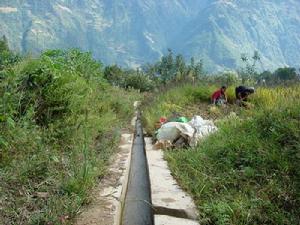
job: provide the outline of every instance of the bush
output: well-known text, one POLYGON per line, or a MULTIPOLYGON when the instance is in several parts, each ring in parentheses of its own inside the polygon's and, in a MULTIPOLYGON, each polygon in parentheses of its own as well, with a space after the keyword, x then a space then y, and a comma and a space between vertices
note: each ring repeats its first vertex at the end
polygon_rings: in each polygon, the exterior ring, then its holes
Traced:
POLYGON ((110 84, 127 89, 135 89, 140 91, 143 92, 149 91, 153 89, 155 85, 154 81, 150 79, 150 77, 143 73, 138 70, 137 71, 131 70, 125 70, 115 65, 112 66, 107 66, 104 71, 104 78, 107 79, 110 84))
POLYGON ((0 175, 1 183, 0 208, 5 210, 0 211, 0 220, 5 224, 44 224, 49 223, 60 224, 60 218, 65 216, 72 217, 87 198, 89 189, 104 175, 108 160, 118 143, 119 132, 125 121, 129 121, 133 113, 132 103, 141 97, 134 91, 125 91, 111 86, 103 79, 102 65, 91 58, 90 54, 74 50, 64 51, 56 50, 43 53, 39 58, 33 59, 28 58, 10 68, 6 68, 3 72, 3 79, 0 85, 0 130, 0 164, 1 168, 0 175))
POLYGON ((129 73, 125 78, 125 88, 132 88, 140 91, 143 92, 149 91, 153 89, 154 87, 154 83, 146 75, 138 73, 129 73))

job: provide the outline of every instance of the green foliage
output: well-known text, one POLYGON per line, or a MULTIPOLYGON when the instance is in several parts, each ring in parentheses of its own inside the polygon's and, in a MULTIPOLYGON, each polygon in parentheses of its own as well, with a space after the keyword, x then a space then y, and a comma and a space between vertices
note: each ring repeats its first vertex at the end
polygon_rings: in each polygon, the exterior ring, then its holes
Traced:
POLYGON ((230 86, 234 85, 238 86, 242 81, 242 80, 236 72, 232 71, 226 71, 224 72, 216 75, 212 75, 206 80, 209 81, 211 83, 216 83, 220 85, 220 86, 223 85, 230 86))
MULTIPOLYGON (((10 115, 14 115, 14 119, 20 119, 28 110, 32 108, 34 112, 34 118, 38 125, 45 126, 53 122, 57 119, 65 119, 71 114, 77 111, 81 111, 85 106, 85 102, 92 91, 90 85, 94 82, 98 82, 98 85, 106 85, 101 80, 102 76, 101 71, 101 65, 91 59, 89 53, 81 53, 75 49, 68 52, 58 51, 51 51, 45 52, 40 58, 25 61, 17 66, 14 70, 10 70, 3 73, 5 79, 3 84, 3 88, 8 88, 7 82, 16 83, 13 85, 17 86, 15 104, 18 104, 14 114, 7 112, 10 115)), ((3 90, 3 95, 9 95, 9 92, 3 90)), ((8 110, 6 106, 3 110, 8 110)), ((4 116, 7 113, 3 112, 4 116)))
POLYGON ((269 71, 265 71, 257 76, 256 79, 257 79, 259 83, 266 85, 287 84, 292 84, 296 82, 299 82, 300 78, 295 68, 289 67, 285 67, 283 68, 279 68, 273 72, 273 73, 269 71))
POLYGON ((295 81, 299 81, 300 78, 295 68, 290 67, 278 68, 275 72, 271 73, 270 71, 265 71, 259 74, 257 71, 256 67, 258 62, 260 62, 260 56, 258 52, 254 50, 254 53, 252 57, 252 61, 251 63, 249 58, 246 54, 242 54, 241 59, 245 65, 244 68, 239 69, 238 73, 242 80, 243 85, 244 84, 251 85, 255 83, 258 83, 264 85, 281 84, 288 81, 294 82, 295 81))
POLYGON ((151 80, 149 76, 138 70, 134 71, 135 70, 124 70, 116 65, 112 65, 114 66, 107 66, 104 71, 104 78, 108 80, 108 82, 115 86, 121 87, 126 89, 130 89, 130 88, 138 90, 142 92, 149 91, 153 89, 155 85, 154 86, 154 81, 151 80))
POLYGON ((142 92, 149 91, 153 89, 154 88, 154 84, 152 80, 149 77, 139 71, 135 72, 132 71, 128 73, 125 78, 125 88, 131 88, 136 89, 142 92))
POLYGON ((125 80, 125 78, 124 73, 122 69, 116 65, 111 65, 113 66, 109 66, 105 67, 104 74, 104 78, 108 80, 112 85, 121 87, 124 86, 125 80))
POLYGON ((8 41, 5 35, 2 37, 2 40, 0 40, 0 52, 6 52, 11 50, 9 50, 8 41))
POLYGON ((265 71, 258 75, 260 76, 257 77, 258 81, 262 82, 263 84, 267 82, 265 81, 271 81, 273 78, 273 73, 267 70, 268 71, 265 71))
POLYGON ((137 92, 123 90, 109 85, 103 77, 101 64, 91 58, 90 53, 83 53, 77 50, 62 51, 55 50, 46 52, 36 59, 25 59, 14 66, 7 67, 2 73, 3 78, 0 84, 0 168, 0 190, 0 209, 0 220, 5 224, 13 224, 17 223, 26 224, 61 224, 60 218, 74 216, 81 205, 87 201, 88 192, 98 179, 104 175, 108 160, 117 145, 120 129, 130 118, 133 112, 132 102, 140 98, 137 92))
MULTIPOLYGON (((201 224, 233 225, 251 224, 298 224, 300 212, 300 179, 299 166, 300 160, 299 156, 300 142, 300 119, 299 84, 293 87, 272 89, 266 88, 261 88, 252 96, 250 101, 255 105, 255 109, 241 111, 238 117, 230 117, 222 119, 218 123, 219 131, 201 142, 195 149, 175 150, 167 152, 166 156, 173 173, 186 190, 190 192, 196 201, 199 211, 201 224)), ((160 105, 164 104, 161 98, 160 105)))
MULTIPOLYGON (((20 57, 12 52, 10 50, 8 45, 8 41, 6 37, 4 36, 3 36, 1 41, 0 39, 0 72, 6 68, 7 67, 14 64, 20 60, 20 57)), ((0 75, 0 80, 2 76, 1 77, 1 72, 0 75)))
POLYGON ((211 94, 215 91, 216 87, 212 86, 202 85, 196 86, 189 84, 184 84, 173 87, 168 90, 162 90, 159 95, 151 96, 146 101, 145 99, 143 116, 144 120, 144 125, 147 132, 153 134, 155 129, 155 124, 159 119, 161 117, 168 117, 174 113, 179 114, 186 116, 187 106, 199 103, 202 101, 207 103, 211 102, 210 101, 211 94))
POLYGON ((260 56, 258 51, 254 51, 253 55, 250 60, 249 58, 246 54, 242 54, 241 57, 242 62, 244 63, 244 67, 239 70, 238 72, 240 77, 241 77, 243 85, 244 84, 249 85, 254 83, 257 76, 258 75, 256 66, 259 61, 260 63, 260 56))
POLYGON ((145 73, 149 75, 149 77, 156 79, 165 85, 174 82, 181 82, 192 81, 194 82, 199 79, 204 75, 203 64, 201 60, 198 62, 196 64, 194 58, 191 58, 190 66, 186 63, 184 58, 181 54, 174 56, 172 50, 168 49, 168 53, 169 54, 162 56, 161 60, 156 63, 152 65, 148 64, 145 69, 145 73))
POLYGON ((143 91, 151 91, 156 88, 165 87, 172 87, 172 85, 183 83, 191 83, 195 84, 198 82, 215 85, 238 86, 242 84, 248 86, 272 84, 277 84, 283 81, 290 81, 292 82, 300 80, 294 68, 280 68, 273 73, 266 71, 260 74, 257 71, 257 65, 260 61, 260 54, 256 51, 254 52, 252 57, 250 59, 246 54, 242 54, 241 58, 245 65, 236 72, 234 71, 225 71, 220 73, 207 75, 203 69, 203 62, 202 60, 195 62, 194 58, 191 58, 189 65, 181 54, 174 56, 174 54, 169 48, 166 55, 162 56, 160 60, 153 64, 147 64, 136 70, 124 69, 115 65, 106 67, 104 71, 104 78, 108 80, 112 85, 128 89, 131 88, 143 91))
POLYGON ((278 68, 274 73, 275 76, 279 79, 284 81, 289 80, 295 80, 297 77, 296 69, 294 68, 290 68, 287 67, 283 68, 278 68))

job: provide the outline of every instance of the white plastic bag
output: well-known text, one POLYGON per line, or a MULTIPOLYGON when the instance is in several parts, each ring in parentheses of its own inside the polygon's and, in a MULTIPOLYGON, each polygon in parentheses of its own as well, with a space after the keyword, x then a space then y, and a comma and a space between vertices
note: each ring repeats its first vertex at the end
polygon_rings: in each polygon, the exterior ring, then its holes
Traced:
POLYGON ((192 138, 189 143, 191 147, 192 146, 196 146, 201 139, 207 136, 212 133, 216 132, 218 129, 211 120, 204 120, 202 117, 198 116, 194 116, 190 122, 188 122, 195 130, 194 136, 192 138))
POLYGON ((196 146, 199 141, 199 140, 218 130, 217 128, 212 121, 208 120, 204 120, 201 116, 194 116, 191 121, 187 123, 175 122, 170 122, 163 124, 159 130, 158 129, 157 138, 158 142, 163 142, 168 141, 172 143, 176 140, 182 137, 186 139, 190 146, 196 146))
POLYGON ((173 122, 169 122, 165 124, 161 126, 161 127, 158 131, 157 138, 160 142, 161 139, 163 141, 168 140, 172 142, 177 139, 181 136, 188 138, 189 137, 193 137, 195 131, 193 127, 192 127, 187 123, 173 122))

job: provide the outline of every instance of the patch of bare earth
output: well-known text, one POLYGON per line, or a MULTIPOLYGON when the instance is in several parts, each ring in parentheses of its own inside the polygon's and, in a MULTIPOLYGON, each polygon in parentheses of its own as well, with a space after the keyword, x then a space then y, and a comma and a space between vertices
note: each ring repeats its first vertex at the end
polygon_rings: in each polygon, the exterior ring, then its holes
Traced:
POLYGON ((109 169, 107 174, 93 191, 91 195, 92 199, 90 204, 82 208, 74 222, 75 225, 111 225, 118 224, 121 216, 122 205, 122 201, 124 198, 127 179, 129 166, 130 162, 130 157, 132 145, 133 135, 131 134, 122 134, 121 141, 118 152, 112 159, 112 163, 109 169))

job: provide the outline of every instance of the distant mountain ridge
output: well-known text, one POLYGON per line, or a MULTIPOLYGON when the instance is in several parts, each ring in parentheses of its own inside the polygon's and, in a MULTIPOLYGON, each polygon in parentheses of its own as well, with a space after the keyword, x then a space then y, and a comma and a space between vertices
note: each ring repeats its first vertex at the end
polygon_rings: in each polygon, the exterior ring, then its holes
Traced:
POLYGON ((1 0, 0 5, 0 34, 5 34, 9 40, 10 47, 17 51, 37 53, 44 49, 76 47, 93 52, 94 56, 100 59, 105 63, 115 63, 132 67, 157 60, 169 47, 188 58, 193 56, 197 59, 203 59, 207 69, 213 71, 241 66, 240 54, 245 53, 252 54, 255 49, 260 52, 262 69, 273 69, 279 66, 289 65, 299 67, 300 63, 300 1, 296 0, 188 0, 55 0, 47 1, 25 0, 1 0))

